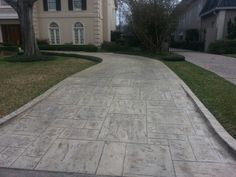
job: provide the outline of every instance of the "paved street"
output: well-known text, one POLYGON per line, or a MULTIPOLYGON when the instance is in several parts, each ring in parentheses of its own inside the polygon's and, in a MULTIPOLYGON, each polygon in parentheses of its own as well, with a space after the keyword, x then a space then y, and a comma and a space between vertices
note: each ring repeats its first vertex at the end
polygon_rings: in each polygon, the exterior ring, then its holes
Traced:
POLYGON ((186 57, 186 60, 190 62, 195 64, 215 73, 236 85, 236 58, 219 55, 205 53, 183 50, 182 51, 177 49, 175 49, 176 52, 186 57))
MULTIPOLYGON (((96 54, 105 60, 101 63, 69 78, 65 84, 60 87, 47 98, 11 122, 0 128, 0 167, 46 171, 71 172, 95 175, 102 175, 136 177, 236 177, 236 161, 233 157, 214 137, 202 116, 197 112, 195 107, 182 88, 180 79, 160 62, 142 57, 110 54, 96 54)), ((0 169, 0 176, 19 174, 16 170, 0 169)), ((27 171, 28 176, 37 176, 39 172, 27 171)), ((49 173, 50 177, 55 175, 49 173)))

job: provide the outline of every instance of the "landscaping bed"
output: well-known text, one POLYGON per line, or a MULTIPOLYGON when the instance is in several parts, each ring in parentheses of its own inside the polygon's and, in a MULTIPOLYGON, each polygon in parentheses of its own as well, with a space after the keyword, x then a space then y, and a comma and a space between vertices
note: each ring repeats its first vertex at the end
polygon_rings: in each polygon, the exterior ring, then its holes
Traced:
POLYGON ((40 44, 39 46, 40 50, 49 50, 53 51, 51 50, 58 51, 76 51, 91 52, 96 52, 98 51, 98 47, 94 45, 72 45, 66 44, 68 45, 47 45, 43 44, 45 45, 40 44))
POLYGON ((42 60, 36 60, 32 59, 31 61, 27 60, 23 61, 22 57, 16 56, 6 56, 0 55, 0 118, 10 113, 43 93, 51 87, 69 76, 85 69, 92 66, 98 62, 82 59, 75 56, 42 56, 42 60))

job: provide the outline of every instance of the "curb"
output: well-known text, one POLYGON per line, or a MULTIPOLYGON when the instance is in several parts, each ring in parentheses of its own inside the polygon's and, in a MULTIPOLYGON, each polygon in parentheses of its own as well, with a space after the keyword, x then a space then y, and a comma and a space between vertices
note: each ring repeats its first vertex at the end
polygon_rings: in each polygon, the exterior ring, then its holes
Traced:
POLYGON ((203 116, 206 120, 208 124, 208 126, 212 129, 215 134, 215 136, 219 139, 221 143, 223 143, 230 152, 236 157, 236 141, 224 128, 218 121, 215 117, 203 104, 195 95, 187 85, 182 81, 183 82, 181 85, 184 90, 189 98, 190 98, 198 110, 203 116))
MULTIPOLYGON (((90 67, 86 69, 85 69, 70 76, 66 78, 50 88, 42 94, 38 96, 29 102, 19 108, 15 111, 5 116, 0 119, 0 127, 4 126, 6 124, 11 121, 18 116, 22 114, 26 111, 28 110, 35 105, 39 103, 49 96, 54 92, 60 87, 66 84, 67 80, 81 72, 82 72, 90 68, 90 67)), ((81 57, 89 57, 87 56, 78 54, 77 57, 79 57, 83 59, 85 59, 81 57)), ((102 62, 102 59, 100 59, 97 57, 95 58, 98 58, 97 62, 102 62)), ((59 55, 62 53, 56 53, 59 55)), ((66 54, 67 53, 63 54, 66 55, 66 54)), ((54 53, 53 51, 52 53, 54 53)))
POLYGON ((14 118, 23 113, 29 109, 43 100, 50 95, 61 86, 63 85, 66 79, 53 86, 54 87, 52 87, 41 95, 35 98, 26 104, 19 108, 15 111, 11 113, 0 119, 0 126, 2 126, 10 121, 14 118))
POLYGON ((213 131, 215 137, 219 140, 222 145, 224 145, 227 150, 233 154, 236 159, 236 141, 224 128, 218 121, 215 117, 205 106, 197 97, 182 79, 173 71, 166 65, 162 62, 164 65, 174 76, 179 78, 181 86, 187 95, 191 100, 194 104, 195 106, 198 110, 200 114, 204 117, 207 122, 207 126, 213 131))

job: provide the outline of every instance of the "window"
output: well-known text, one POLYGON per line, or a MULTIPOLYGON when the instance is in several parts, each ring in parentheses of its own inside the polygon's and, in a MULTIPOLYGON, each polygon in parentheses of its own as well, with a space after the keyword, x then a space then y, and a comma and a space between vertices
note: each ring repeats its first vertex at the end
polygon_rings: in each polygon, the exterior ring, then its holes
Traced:
POLYGON ((51 11, 49 10, 53 11, 56 11, 57 9, 57 4, 56 0, 48 0, 48 10, 51 11))
POLYGON ((78 23, 75 23, 74 28, 74 44, 83 45, 85 41, 84 38, 84 28, 83 24, 79 23, 81 22, 76 22, 78 23))
POLYGON ((57 25, 54 21, 53 23, 51 23, 49 27, 50 39, 50 44, 55 45, 60 44, 59 28, 58 23, 57 25))
POLYGON ((76 10, 81 10, 82 8, 82 0, 73 0, 73 9, 76 10))

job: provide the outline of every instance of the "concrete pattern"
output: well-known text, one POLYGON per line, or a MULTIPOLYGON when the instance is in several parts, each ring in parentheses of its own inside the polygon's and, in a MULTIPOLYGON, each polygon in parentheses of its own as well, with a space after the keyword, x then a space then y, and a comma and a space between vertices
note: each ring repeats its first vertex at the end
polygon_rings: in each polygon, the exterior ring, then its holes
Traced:
POLYGON ((213 72, 217 74, 227 80, 236 85, 236 58, 219 55, 205 53, 189 51, 175 49, 172 51, 174 51, 186 57, 186 60, 201 67, 205 69, 213 72))
POLYGON ((217 139, 203 117, 197 110, 181 86, 182 81, 161 62, 142 57, 110 54, 93 54, 105 59, 102 63, 79 73, 71 77, 53 93, 42 101, 0 128, 0 168, 0 176, 31 176, 58 176, 92 176, 106 176, 149 177, 236 177, 236 160, 217 139))

